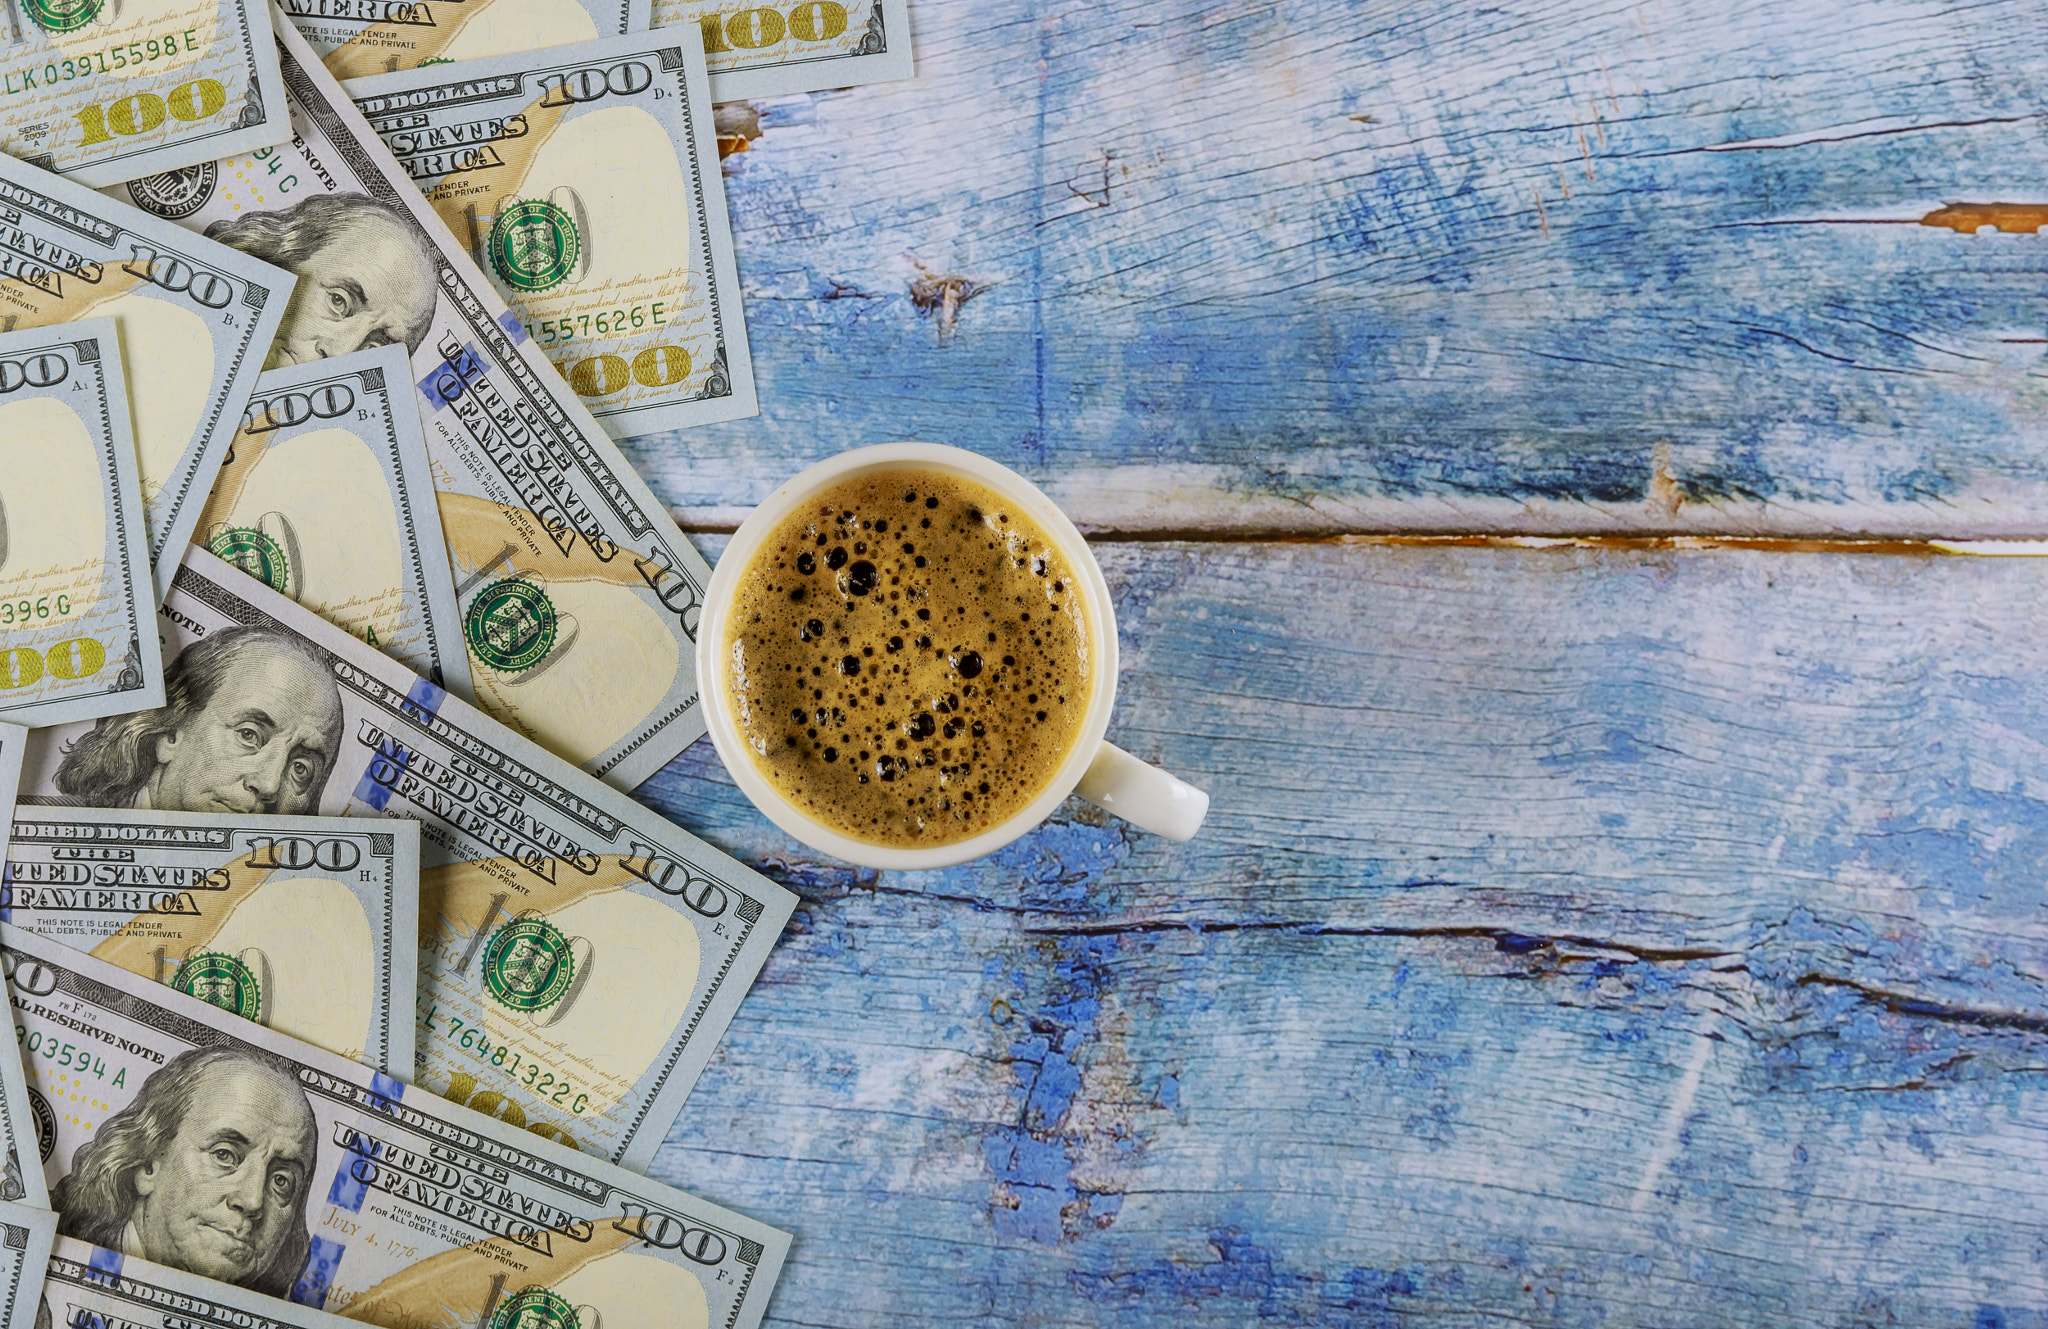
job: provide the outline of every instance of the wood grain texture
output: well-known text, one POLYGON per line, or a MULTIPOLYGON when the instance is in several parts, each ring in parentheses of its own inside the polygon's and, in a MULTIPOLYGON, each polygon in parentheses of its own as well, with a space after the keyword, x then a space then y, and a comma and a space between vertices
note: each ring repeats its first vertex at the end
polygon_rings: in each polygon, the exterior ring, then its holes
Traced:
POLYGON ((1103 546, 1126 643, 1114 740, 1211 790, 1210 824, 1185 847, 1143 836, 1078 805, 997 857, 944 873, 878 874, 816 862, 751 810, 700 743, 639 796, 801 893, 804 903, 659 1155, 653 1173, 795 1232, 770 1322, 802 1326, 1485 1325, 2028 1326, 2048 1325, 2048 743, 2048 561, 1924 556, 1413 547, 1336 543, 1103 546))
POLYGON ((631 455, 688 524, 726 527, 800 465, 853 445, 915 437, 977 448, 1044 480, 1085 526, 1100 531, 1477 530, 2048 534, 2048 466, 2041 447, 2048 330, 2048 238, 1916 224, 1951 200, 2042 202, 2048 3, 1852 0, 1830 5, 1684 0, 1413 6, 1381 0, 919 0, 915 81, 735 108, 749 150, 729 158, 727 184, 763 408, 760 419, 638 440, 631 455))

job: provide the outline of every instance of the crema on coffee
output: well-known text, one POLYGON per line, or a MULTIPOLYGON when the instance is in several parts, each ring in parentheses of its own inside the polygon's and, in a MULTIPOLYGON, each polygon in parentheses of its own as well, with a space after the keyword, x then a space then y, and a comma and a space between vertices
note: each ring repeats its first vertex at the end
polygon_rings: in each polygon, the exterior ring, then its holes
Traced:
POLYGON ((824 825, 864 842, 910 848, 953 844, 1003 823, 1042 791, 1073 747, 1088 708, 1093 644, 1078 577, 1036 522, 997 492, 970 480, 929 470, 906 468, 846 479, 814 496, 766 539, 739 581, 722 656, 735 721, 756 766, 786 798, 824 825))

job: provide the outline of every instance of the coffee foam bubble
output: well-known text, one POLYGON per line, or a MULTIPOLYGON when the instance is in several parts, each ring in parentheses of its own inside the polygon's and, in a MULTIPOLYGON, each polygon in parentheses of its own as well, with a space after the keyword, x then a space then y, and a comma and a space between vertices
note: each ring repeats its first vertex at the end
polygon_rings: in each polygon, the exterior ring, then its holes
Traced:
POLYGON ((847 480, 815 496, 771 534, 741 577, 723 653, 736 722, 756 765, 784 796, 823 824, 854 839, 897 847, 935 847, 964 840, 1008 820, 1045 788, 1072 747, 1088 709, 1092 644, 1079 579, 1036 522, 997 492, 969 480, 931 471, 904 469, 847 480))

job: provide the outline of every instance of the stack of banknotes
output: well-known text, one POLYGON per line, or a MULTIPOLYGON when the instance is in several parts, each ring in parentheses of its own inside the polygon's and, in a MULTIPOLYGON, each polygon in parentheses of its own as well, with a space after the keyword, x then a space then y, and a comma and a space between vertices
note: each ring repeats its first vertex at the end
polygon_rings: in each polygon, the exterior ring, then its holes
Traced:
POLYGON ((625 796, 702 734, 693 640, 708 569, 612 440, 755 414, 752 370, 711 105, 909 76, 904 0, 287 0, 0 0, 0 809, 0 947, 20 1056, 0 1055, 0 1327, 368 1324, 483 1329, 757 1324, 790 1246, 786 1233, 642 1176, 793 908, 795 897, 625 796))

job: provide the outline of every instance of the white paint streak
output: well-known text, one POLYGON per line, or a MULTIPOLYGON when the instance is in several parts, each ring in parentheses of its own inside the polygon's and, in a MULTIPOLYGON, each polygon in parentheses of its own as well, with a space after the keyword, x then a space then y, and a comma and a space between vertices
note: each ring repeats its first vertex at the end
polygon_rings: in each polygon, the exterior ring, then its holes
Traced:
MULTIPOLYGON (((1430 494, 1367 496, 1317 492, 1315 469, 1346 465, 1360 472, 1370 462, 1358 453, 1287 456, 1274 452, 1275 463, 1292 463, 1312 497, 1293 499, 1271 493, 1245 493, 1240 470, 1220 463, 1074 464, 1036 477, 1085 532, 1115 531, 1135 534, 1185 530, 1283 532, 1307 535, 1370 534, 1488 534, 1569 537, 1606 535, 1945 539, 1953 545, 1967 538, 1972 553, 2006 553, 1988 542, 2038 540, 2048 528, 2048 484, 2015 479, 1989 480, 1936 502, 1687 501, 1670 514, 1653 498, 1634 503, 1430 494)), ((780 464, 765 457, 719 457, 716 472, 734 494, 764 495, 815 455, 780 464)), ((703 459, 690 463, 678 452, 637 458, 659 490, 684 491, 702 483, 703 459)), ((729 529, 745 518, 751 503, 678 502, 671 510, 686 530, 729 529)), ((932 437, 924 441, 974 442, 970 439, 932 437)))
POLYGON ((1699 1088, 1700 1082, 1716 1041, 1712 1036, 1715 1022, 1710 1019, 1708 1026, 1698 1034, 1694 1054, 1679 1082, 1663 1121, 1658 1144, 1648 1160, 1630 1205, 1632 1212, 1641 1213, 1654 1197, 1656 1186, 1681 1148, 1681 1134, 1699 1088))
POLYGON ((2048 541, 2033 540, 1932 541, 1932 547, 1946 552, 1987 557, 2026 557, 2035 558, 2048 556, 2048 541))
POLYGON ((1702 151, 1715 152, 1792 148, 1878 136, 1991 124, 2013 123, 2029 117, 1981 117, 1965 121, 1919 122, 1893 117, 1881 117, 1809 132, 1754 138, 1702 146, 1702 151))

